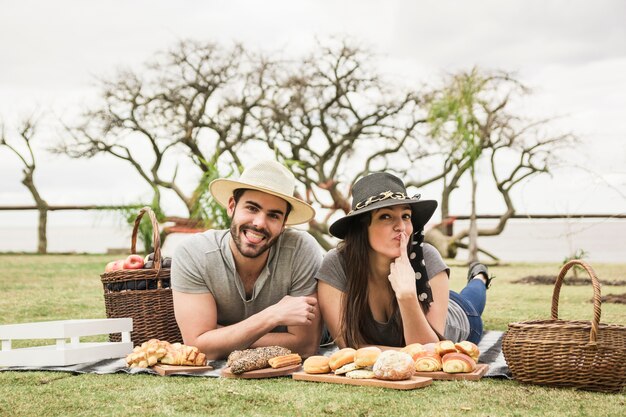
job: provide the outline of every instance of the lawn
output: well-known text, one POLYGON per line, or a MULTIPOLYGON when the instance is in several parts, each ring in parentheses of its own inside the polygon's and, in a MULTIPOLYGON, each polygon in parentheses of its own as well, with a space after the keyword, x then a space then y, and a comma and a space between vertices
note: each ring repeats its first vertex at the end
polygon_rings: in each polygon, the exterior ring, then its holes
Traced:
MULTIPOLYGON (((484 379, 478 382, 436 382, 427 388, 410 391, 399 391, 377 388, 332 385, 293 381, 287 378, 260 380, 240 380, 119 374, 109 375, 76 375, 53 372, 0 372, 0 416, 109 416, 141 414, 148 416, 239 415, 386 416, 425 415, 502 416, 588 416, 622 416, 626 407, 626 393, 607 394, 524 385, 501 379, 484 379)), ((99 274, 112 256, 98 255, 49 255, 45 256, 0 254, 0 324, 48 320, 106 317, 99 274)), ((488 304, 484 316, 486 329, 505 330, 508 322, 549 317, 552 287, 543 285, 511 284, 512 280, 531 275, 555 275, 560 267, 555 264, 513 264, 491 268, 497 277, 488 293, 488 304)), ((592 317, 591 286, 567 286, 562 288, 559 306, 561 318, 588 320, 592 317)), ((626 305, 604 303, 602 307, 602 323, 626 324, 626 305)), ((593 265, 601 280, 625 280, 626 265, 599 265, 593 265)), ((458 291, 464 284, 465 268, 453 266, 451 286, 458 291)), ((626 286, 603 286, 603 294, 621 294, 626 292, 626 286)))

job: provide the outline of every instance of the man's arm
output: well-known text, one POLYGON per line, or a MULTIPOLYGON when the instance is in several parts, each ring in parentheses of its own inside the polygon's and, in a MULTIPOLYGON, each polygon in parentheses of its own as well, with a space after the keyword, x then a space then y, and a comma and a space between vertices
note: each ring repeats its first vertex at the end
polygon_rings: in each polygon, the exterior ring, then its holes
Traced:
POLYGON ((247 348, 252 345, 263 346, 276 344, 288 348, 305 356, 309 353, 308 345, 303 342, 311 337, 308 333, 317 334, 319 339, 320 316, 318 310, 316 296, 300 297, 285 296, 281 301, 238 323, 228 326, 217 328, 217 308, 214 298, 211 293, 194 294, 181 292, 173 290, 173 297, 176 319, 185 343, 196 347, 206 354, 208 359, 217 359, 225 357, 234 350, 247 348), (270 333, 272 329, 280 325, 287 326, 289 332, 284 334, 270 333))
MULTIPOLYGON (((252 347, 271 346, 276 345, 285 347, 300 354, 301 356, 306 357, 316 354, 319 347, 319 342, 321 338, 322 326, 322 321, 319 306, 315 303, 314 317, 308 325, 292 325, 287 327, 287 332, 270 332, 261 337, 250 346, 252 347)), ((308 297, 317 299, 317 295, 315 294, 308 297)))

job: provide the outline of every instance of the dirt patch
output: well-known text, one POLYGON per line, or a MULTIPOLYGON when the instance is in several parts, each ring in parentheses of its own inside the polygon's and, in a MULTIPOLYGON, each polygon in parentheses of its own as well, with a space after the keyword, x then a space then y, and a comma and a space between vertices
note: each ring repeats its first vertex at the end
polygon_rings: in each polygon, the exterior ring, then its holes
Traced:
POLYGON ((611 303, 622 304, 626 304, 626 293, 622 294, 610 294, 602 296, 601 299, 602 303, 611 303))
MULTIPOLYGON (((511 282, 520 284, 543 285, 554 285, 556 281, 556 276, 539 275, 535 276, 527 276, 511 282)), ((564 285, 580 286, 581 285, 591 285, 591 278, 582 278, 566 277, 563 281, 564 285)), ((601 285, 612 286, 622 286, 626 285, 626 280, 604 280, 600 279, 601 285)))

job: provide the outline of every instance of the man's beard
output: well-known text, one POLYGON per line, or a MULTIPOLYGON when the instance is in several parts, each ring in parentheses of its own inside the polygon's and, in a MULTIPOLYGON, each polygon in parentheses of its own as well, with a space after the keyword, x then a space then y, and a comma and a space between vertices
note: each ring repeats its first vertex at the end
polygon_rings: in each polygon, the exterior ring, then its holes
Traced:
POLYGON ((230 233, 233 240, 239 252, 246 258, 255 258, 260 256, 273 246, 276 242, 279 236, 271 237, 271 234, 265 229, 259 229, 249 225, 240 225, 231 220, 230 233), (264 240, 258 245, 253 245, 243 241, 241 235, 246 230, 248 230, 264 236, 264 240))

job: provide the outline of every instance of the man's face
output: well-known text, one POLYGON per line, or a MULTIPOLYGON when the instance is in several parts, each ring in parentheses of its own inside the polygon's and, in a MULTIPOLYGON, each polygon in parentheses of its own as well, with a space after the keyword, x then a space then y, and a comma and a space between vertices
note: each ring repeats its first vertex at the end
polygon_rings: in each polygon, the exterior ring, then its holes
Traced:
POLYGON ((287 202, 278 197, 258 191, 246 190, 241 196, 237 204, 231 196, 228 205, 228 213, 231 218, 231 224, 230 231, 233 242, 240 253, 247 258, 255 258, 265 253, 276 241, 284 229, 287 206, 287 202))

